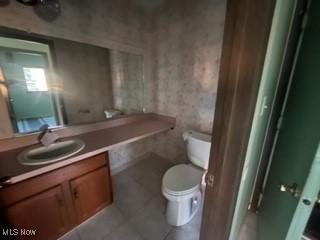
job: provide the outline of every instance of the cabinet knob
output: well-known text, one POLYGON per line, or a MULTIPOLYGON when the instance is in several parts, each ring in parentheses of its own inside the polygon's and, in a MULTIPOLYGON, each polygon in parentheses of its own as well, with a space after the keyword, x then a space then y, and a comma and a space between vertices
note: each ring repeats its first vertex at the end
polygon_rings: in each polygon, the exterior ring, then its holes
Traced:
POLYGON ((64 206, 64 202, 61 196, 57 195, 56 196, 57 201, 59 205, 60 206, 64 206))
POLYGON ((73 193, 74 199, 78 199, 79 197, 79 193, 77 188, 73 188, 73 193))

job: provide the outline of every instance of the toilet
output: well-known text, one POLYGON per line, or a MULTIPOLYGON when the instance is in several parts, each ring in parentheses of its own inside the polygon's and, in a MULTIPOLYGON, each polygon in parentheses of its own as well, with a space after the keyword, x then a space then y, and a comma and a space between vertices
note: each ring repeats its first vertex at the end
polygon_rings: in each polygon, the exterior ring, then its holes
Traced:
POLYGON ((182 164, 176 165, 167 170, 162 179, 162 192, 167 200, 166 217, 168 223, 173 226, 181 226, 189 222, 197 212, 202 200, 202 193, 201 189, 203 176, 208 168, 209 159, 211 144, 211 136, 194 131, 188 131, 183 134, 183 138, 187 145, 187 156, 191 163, 187 164, 182 164))

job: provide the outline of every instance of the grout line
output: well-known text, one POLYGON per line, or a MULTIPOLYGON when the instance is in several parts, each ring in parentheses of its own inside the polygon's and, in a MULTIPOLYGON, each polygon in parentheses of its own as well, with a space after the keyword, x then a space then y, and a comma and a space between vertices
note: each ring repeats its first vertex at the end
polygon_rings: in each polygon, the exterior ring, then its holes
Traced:
POLYGON ((112 229, 112 231, 103 236, 102 239, 109 239, 105 237, 110 236, 117 230, 121 227, 125 225, 125 224, 129 224, 128 223, 125 219, 123 222, 112 229))
POLYGON ((174 227, 171 227, 170 231, 167 233, 163 239, 164 240, 166 240, 170 234, 174 229, 174 227))

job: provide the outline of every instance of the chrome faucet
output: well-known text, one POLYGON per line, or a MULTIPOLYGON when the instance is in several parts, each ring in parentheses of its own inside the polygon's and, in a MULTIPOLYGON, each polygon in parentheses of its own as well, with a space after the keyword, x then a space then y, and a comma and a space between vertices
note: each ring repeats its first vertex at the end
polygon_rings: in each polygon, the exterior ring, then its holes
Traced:
POLYGON ((39 130, 42 132, 39 135, 39 140, 43 146, 48 146, 56 141, 59 137, 58 135, 54 133, 49 129, 49 125, 47 124, 45 124, 41 126, 39 130))

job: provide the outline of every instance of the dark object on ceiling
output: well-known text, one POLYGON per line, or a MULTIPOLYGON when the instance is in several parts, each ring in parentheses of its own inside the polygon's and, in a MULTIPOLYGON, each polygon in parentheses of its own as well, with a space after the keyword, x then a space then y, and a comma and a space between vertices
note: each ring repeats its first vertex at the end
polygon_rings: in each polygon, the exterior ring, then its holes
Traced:
POLYGON ((11 0, 0 0, 0 7, 3 7, 9 5, 10 1, 11 0))
POLYGON ((55 20, 61 13, 61 9, 60 5, 59 0, 38 0, 36 5, 34 6, 34 10, 37 15, 41 18, 45 20, 50 22, 55 20))
POLYGON ((33 6, 37 4, 38 0, 16 0, 19 2, 25 5, 29 6, 33 6))

